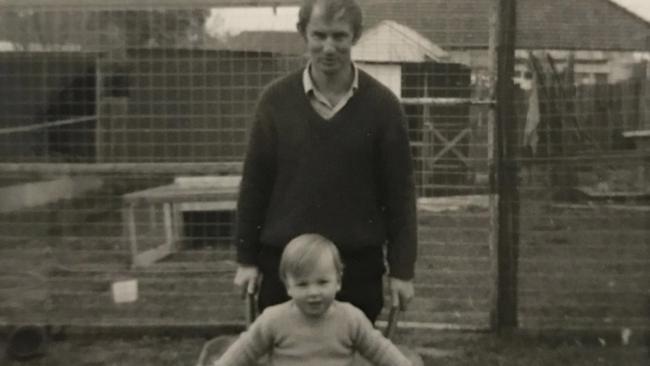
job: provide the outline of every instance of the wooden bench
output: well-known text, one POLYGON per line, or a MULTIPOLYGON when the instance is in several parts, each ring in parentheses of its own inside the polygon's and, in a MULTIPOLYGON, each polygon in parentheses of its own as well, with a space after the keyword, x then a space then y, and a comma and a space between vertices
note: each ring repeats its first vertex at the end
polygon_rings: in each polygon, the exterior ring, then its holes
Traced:
POLYGON ((179 177, 175 179, 173 184, 155 187, 123 195, 123 210, 122 210, 124 234, 130 245, 133 267, 147 267, 177 250, 176 244, 182 239, 183 231, 183 224, 182 211, 230 211, 235 210, 240 176, 210 176, 208 177, 179 177), (164 234, 164 242, 151 249, 140 251, 138 247, 138 237, 135 211, 137 207, 144 207, 149 210, 152 223, 157 207, 162 207, 162 211, 164 234))

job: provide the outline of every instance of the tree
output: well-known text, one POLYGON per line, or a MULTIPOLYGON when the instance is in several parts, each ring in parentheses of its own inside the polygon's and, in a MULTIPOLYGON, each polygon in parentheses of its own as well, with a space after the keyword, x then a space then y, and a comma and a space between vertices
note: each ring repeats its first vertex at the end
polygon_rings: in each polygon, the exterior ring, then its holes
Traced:
POLYGON ((204 34, 203 25, 209 14, 208 9, 194 9, 188 10, 114 11, 99 13, 97 21, 101 30, 112 26, 120 30, 125 47, 154 46, 166 47, 175 46, 190 46, 198 44, 204 34))
POLYGON ((12 43, 17 50, 31 50, 35 48, 46 50, 60 50, 71 45, 77 45, 84 49, 95 49, 122 47, 126 48, 148 46, 173 47, 191 47, 201 43, 204 33, 204 24, 209 14, 209 9, 120 10, 112 11, 75 11, 53 10, 36 11, 29 10, 8 10, 0 11, 0 38, 12 43))

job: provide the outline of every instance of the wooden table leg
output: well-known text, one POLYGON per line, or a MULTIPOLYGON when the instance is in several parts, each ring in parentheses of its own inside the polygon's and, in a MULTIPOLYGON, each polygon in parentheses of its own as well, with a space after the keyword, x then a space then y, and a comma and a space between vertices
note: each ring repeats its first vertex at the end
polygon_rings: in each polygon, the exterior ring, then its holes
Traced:
POLYGON ((184 229, 183 212, 179 204, 174 204, 172 207, 172 212, 173 234, 174 234, 173 239, 173 246, 172 250, 176 251, 182 248, 182 241, 184 237, 184 229))
POLYGON ((174 239, 174 232, 172 212, 172 203, 164 203, 163 206, 164 223, 165 235, 165 245, 168 249, 173 245, 174 239))
POLYGON ((132 259, 131 264, 132 268, 136 266, 138 253, 137 238, 134 208, 134 204, 127 204, 122 210, 123 225, 124 235, 130 245, 131 259, 132 259))
POLYGON ((167 256, 173 252, 173 237, 174 237, 172 224, 172 214, 171 203, 163 203, 163 220, 165 235, 165 241, 161 244, 151 249, 146 250, 140 253, 136 253, 134 265, 138 267, 146 267, 167 256))

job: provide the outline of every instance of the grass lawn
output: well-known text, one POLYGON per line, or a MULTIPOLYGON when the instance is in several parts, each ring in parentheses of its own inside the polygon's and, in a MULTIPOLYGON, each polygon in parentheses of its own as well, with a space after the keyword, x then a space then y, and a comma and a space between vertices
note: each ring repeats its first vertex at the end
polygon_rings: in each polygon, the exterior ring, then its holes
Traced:
MULTIPOLYGON (((574 340, 554 341, 544 341, 523 337, 512 337, 508 339, 500 339, 493 335, 479 334, 465 334, 461 336, 448 337, 443 335, 431 340, 421 340, 417 342, 423 346, 417 349, 427 354, 424 358, 426 366, 440 365, 455 366, 515 365, 538 366, 572 365, 585 366, 603 365, 620 366, 642 366, 650 364, 648 349, 638 344, 627 346, 586 345, 574 340)), ((75 336, 68 339, 51 343, 47 354, 42 358, 22 362, 0 359, 0 364, 8 366, 34 366, 39 365, 54 366, 75 365, 130 366, 153 365, 159 366, 184 365, 195 365, 205 338, 173 338, 151 337, 120 339, 104 337, 94 339, 75 336)))

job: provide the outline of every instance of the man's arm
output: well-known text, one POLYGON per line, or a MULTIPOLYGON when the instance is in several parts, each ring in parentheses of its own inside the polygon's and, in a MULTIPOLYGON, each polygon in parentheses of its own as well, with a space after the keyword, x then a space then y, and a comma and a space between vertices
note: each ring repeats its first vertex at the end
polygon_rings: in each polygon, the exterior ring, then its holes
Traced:
POLYGON ((271 109, 267 106, 270 102, 264 92, 257 106, 248 144, 239 191, 235 228, 235 245, 237 249, 237 260, 239 264, 246 266, 257 266, 257 255, 260 249, 260 235, 275 179, 276 165, 276 135, 272 123, 271 109))
POLYGON ((382 187, 381 195, 385 206, 388 229, 387 257, 389 266, 389 282, 392 299, 392 305, 398 305, 403 311, 414 296, 413 282, 415 261, 417 254, 417 237, 416 198, 412 159, 407 129, 406 118, 397 98, 391 94, 391 99, 385 105, 386 111, 384 115, 386 116, 380 152, 382 187))
POLYGON ((257 258, 260 248, 260 236, 275 177, 275 150, 276 136, 271 121, 271 112, 265 101, 267 89, 262 95, 256 109, 247 150, 239 192, 235 228, 235 244, 237 252, 237 260, 239 264, 233 283, 242 289, 242 297, 246 292, 255 293, 259 275, 257 265, 257 258))
POLYGON ((237 339, 221 356, 212 366, 224 366, 257 365, 256 361, 269 352, 273 345, 272 319, 268 315, 268 313, 262 313, 255 322, 251 325, 249 329, 242 333, 237 339))
POLYGON ((411 362, 390 340, 386 338, 376 329, 372 325, 362 312, 354 307, 351 316, 352 318, 350 322, 352 324, 354 335, 354 342, 355 350, 374 365, 381 366, 411 366, 411 362))

